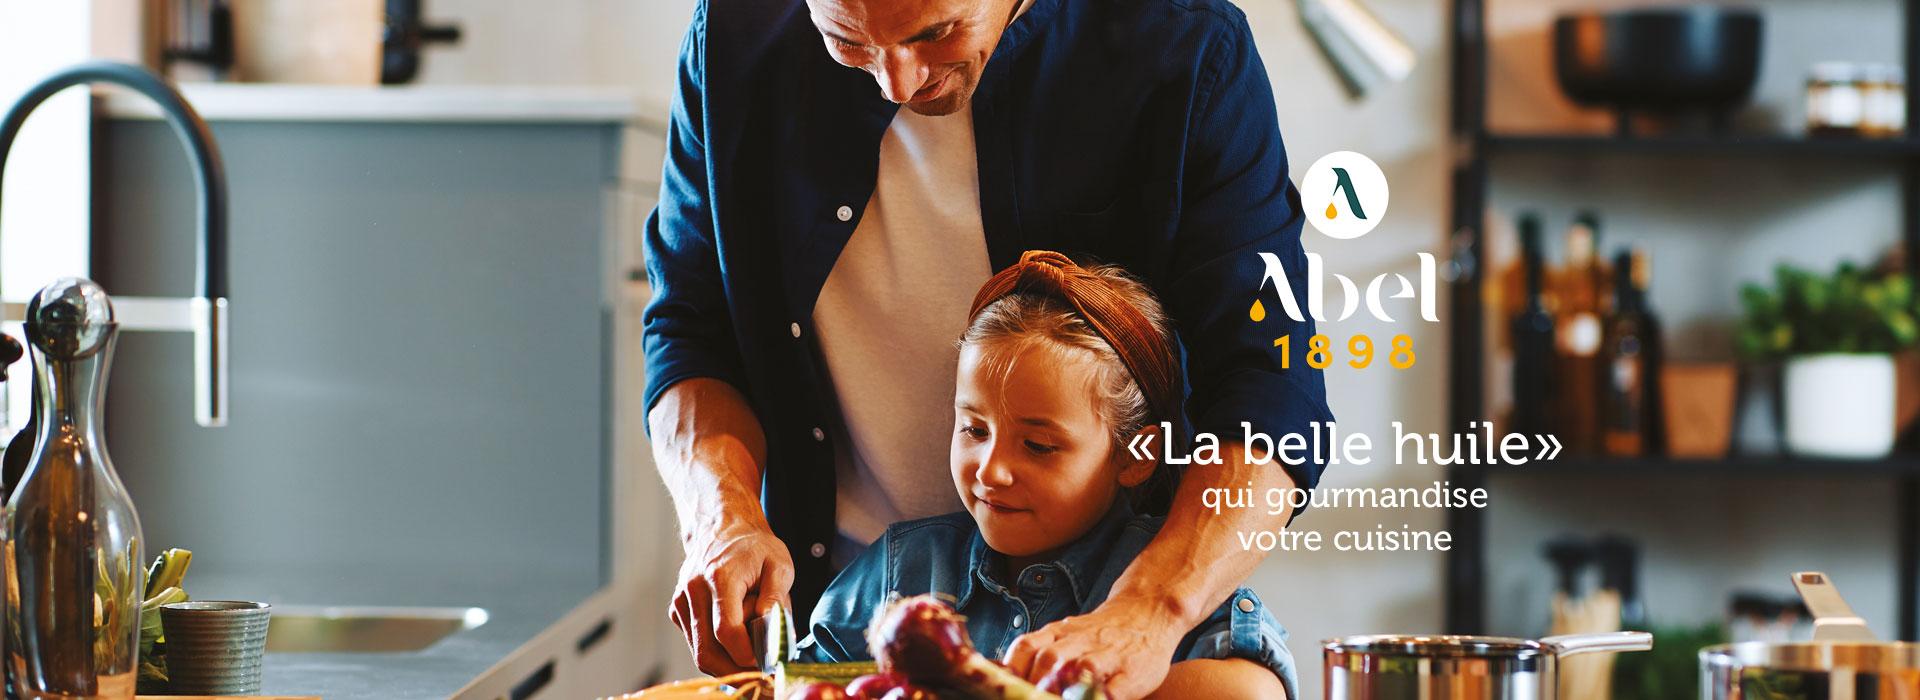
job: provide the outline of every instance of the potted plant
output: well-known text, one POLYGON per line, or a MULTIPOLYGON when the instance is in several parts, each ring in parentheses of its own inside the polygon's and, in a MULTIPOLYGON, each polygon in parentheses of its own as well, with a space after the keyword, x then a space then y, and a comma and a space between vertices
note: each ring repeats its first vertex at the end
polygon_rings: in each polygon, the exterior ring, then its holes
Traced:
POLYGON ((1772 289, 1751 283, 1742 288, 1741 298, 1745 313, 1736 340, 1740 353, 1751 360, 1782 360, 1783 420, 1786 446, 1793 453, 1810 456, 1853 458, 1883 457, 1891 451, 1895 437, 1896 374, 1893 354, 1914 345, 1919 338, 1912 279, 1902 272, 1874 273, 1843 262, 1830 277, 1783 265, 1777 268, 1772 289))

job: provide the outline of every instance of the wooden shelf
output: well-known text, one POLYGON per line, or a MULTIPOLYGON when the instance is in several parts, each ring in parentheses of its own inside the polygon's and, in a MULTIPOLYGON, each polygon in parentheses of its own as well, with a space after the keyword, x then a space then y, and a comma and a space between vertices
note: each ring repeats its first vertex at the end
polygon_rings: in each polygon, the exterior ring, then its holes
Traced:
POLYGON ((1550 462, 1484 467, 1487 474, 1525 478, 1547 478, 1569 476, 1602 476, 1614 474, 1630 474, 1636 477, 1674 476, 1679 477, 1708 476, 1727 478, 1822 478, 1895 477, 1920 475, 1920 454, 1897 454, 1884 458, 1860 460, 1800 457, 1783 454, 1745 455, 1734 454, 1720 459, 1618 458, 1591 456, 1562 456, 1550 462))
POLYGON ((1920 139, 1813 138, 1790 135, 1744 135, 1634 136, 1559 134, 1488 134, 1482 137, 1488 154, 1554 153, 1559 154, 1607 154, 1618 153, 1652 155, 1763 157, 1803 157, 1895 160, 1920 157, 1920 139))

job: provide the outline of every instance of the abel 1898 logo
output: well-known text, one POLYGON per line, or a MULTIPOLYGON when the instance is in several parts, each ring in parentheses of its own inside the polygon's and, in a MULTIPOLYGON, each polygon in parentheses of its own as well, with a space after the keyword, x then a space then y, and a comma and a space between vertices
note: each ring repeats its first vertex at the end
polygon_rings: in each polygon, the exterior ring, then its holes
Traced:
POLYGON ((1387 180, 1381 169, 1368 157, 1353 151, 1337 151, 1320 158, 1308 170, 1301 184, 1300 190, 1309 223, 1320 232, 1337 239, 1355 239, 1373 230, 1386 215, 1389 203, 1389 190, 1387 180))
MULTIPOLYGON (((1383 323, 1395 323, 1384 302, 1387 298, 1412 300, 1422 321, 1437 322, 1437 263, 1432 253, 1417 253, 1419 263, 1418 284, 1399 273, 1381 273, 1362 287, 1344 274, 1326 272, 1322 255, 1304 252, 1305 269, 1288 269, 1286 261, 1271 252, 1259 252, 1265 274, 1247 315, 1256 325, 1268 318, 1264 298, 1270 286, 1283 314, 1297 322, 1345 321, 1364 305, 1369 315, 1383 323), (1338 312, 1328 315, 1328 278, 1338 286, 1338 312), (1296 294, 1293 279, 1302 279, 1306 297, 1303 302, 1296 294)), ((1299 188, 1307 220, 1320 232, 1337 239, 1356 239, 1372 231, 1386 215, 1389 198, 1386 176, 1372 160, 1356 152, 1340 151, 1323 156, 1310 167, 1299 188)), ((1317 333, 1307 339, 1303 360, 1311 367, 1324 369, 1341 355, 1329 336, 1317 333)), ((1361 333, 1347 339, 1345 353, 1348 365, 1360 370, 1372 364, 1377 353, 1373 338, 1361 333)), ((1387 362, 1397 369, 1410 369, 1417 360, 1411 335, 1395 334, 1390 340, 1387 362)), ((1274 339, 1283 369, 1291 365, 1298 346, 1289 333, 1274 339)))

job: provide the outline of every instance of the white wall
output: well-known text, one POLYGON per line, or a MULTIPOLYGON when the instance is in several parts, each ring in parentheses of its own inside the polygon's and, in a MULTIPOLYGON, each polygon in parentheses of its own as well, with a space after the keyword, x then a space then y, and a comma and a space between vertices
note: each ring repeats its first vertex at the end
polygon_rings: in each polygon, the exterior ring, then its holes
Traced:
MULTIPOLYGON (((1389 213, 1376 230, 1357 240, 1335 240, 1309 229, 1302 235, 1307 250, 1323 254, 1334 269, 1360 281, 1388 272, 1417 277, 1417 252, 1442 253, 1447 218, 1446 3, 1421 0, 1373 0, 1368 4, 1412 45, 1421 61, 1407 81, 1379 89, 1360 102, 1351 101, 1299 22, 1292 2, 1238 2, 1249 17, 1278 99, 1279 115, 1296 184, 1317 157, 1339 149, 1366 153, 1384 169, 1392 189, 1389 213)), ((1320 697, 1320 640, 1350 634, 1437 631, 1441 624, 1441 558, 1435 554, 1322 552, 1272 554, 1251 582, 1291 633, 1291 648, 1300 666, 1305 698, 1320 697)), ((1413 368, 1399 371, 1379 361, 1360 371, 1336 361, 1325 372, 1329 403, 1343 431, 1373 434, 1377 455, 1388 455, 1392 421, 1402 421, 1410 431, 1442 431, 1447 360, 1444 301, 1439 324, 1401 322, 1389 325, 1356 314, 1353 320, 1323 324, 1320 330, 1342 347, 1346 337, 1367 333, 1379 347, 1398 332, 1412 335, 1418 356, 1413 368)), ((1379 524, 1437 530, 1444 528, 1441 511, 1322 511, 1303 513, 1293 529, 1319 531, 1330 537, 1339 530, 1368 530, 1379 524)), ((1419 486, 1446 476, 1433 468, 1392 466, 1389 459, 1376 459, 1372 465, 1332 467, 1323 475, 1323 487, 1419 486)))
MULTIPOLYGON (((89 175, 86 90, 72 89, 42 104, 19 134, 7 163, 0 215, 0 300, 23 303, 38 289, 60 277, 87 274, 89 212, 87 193, 89 175)), ((51 72, 87 58, 89 49, 89 4, 82 2, 45 3, 27 0, 0 0, 0 105, 9 105, 29 87, 51 72)), ((0 432, 9 436, 28 419, 27 381, 7 382, 6 420, 0 422, 0 432)), ((13 367, 14 377, 24 380, 31 373, 25 361, 13 367)), ((4 324, 5 332, 22 338, 18 324, 4 324)))
POLYGON ((673 64, 694 5, 686 0, 569 0, 565 2, 524 2, 513 0, 428 0, 426 18, 430 22, 450 21, 459 25, 464 35, 457 45, 436 44, 425 50, 419 83, 438 83, 619 85, 634 89, 641 99, 664 108, 674 85, 673 64))

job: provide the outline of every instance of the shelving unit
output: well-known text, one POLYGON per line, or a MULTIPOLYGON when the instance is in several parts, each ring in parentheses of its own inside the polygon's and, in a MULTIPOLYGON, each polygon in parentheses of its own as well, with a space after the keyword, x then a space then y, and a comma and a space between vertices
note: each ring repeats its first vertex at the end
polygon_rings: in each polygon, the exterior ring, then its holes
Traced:
MULTIPOLYGON (((1494 134, 1486 126, 1487 69, 1486 0, 1451 0, 1450 124, 1456 153, 1451 171, 1450 252, 1462 272, 1451 284, 1448 417, 1457 430, 1486 417, 1483 284, 1485 241, 1490 160, 1513 154, 1580 156, 1622 154, 1651 157, 1798 158, 1845 159, 1897 169, 1901 176, 1902 234, 1911 267, 1920 270, 1920 138, 1911 121, 1905 138, 1881 140, 1844 140, 1761 135, 1624 137, 1612 135, 1494 134)), ((1565 456, 1553 462, 1512 467, 1454 466, 1449 477, 1456 487, 1481 488, 1492 478, 1554 478, 1573 475, 1630 474, 1638 478, 1705 476, 1724 478, 1887 478, 1897 485, 1896 550, 1899 640, 1920 638, 1920 455, 1902 452, 1882 461, 1809 460, 1783 456, 1731 456, 1722 460, 1602 459, 1565 456)), ((1486 514, 1476 509, 1448 510, 1447 525, 1457 543, 1446 559, 1445 626, 1450 633, 1486 633, 1486 514)), ((1920 0, 1900 0, 1904 10, 1904 66, 1911 81, 1920 77, 1920 0)), ((1909 88, 1907 113, 1920 120, 1920 85, 1909 88)))
POLYGON ((1630 475, 1638 477, 1696 477, 1700 476, 1750 478, 1908 478, 1920 476, 1920 457, 1897 455, 1884 459, 1858 460, 1803 458, 1784 455, 1734 455, 1719 459, 1565 457, 1544 463, 1531 463, 1519 466, 1505 465, 1481 466, 1481 470, 1492 475, 1517 478, 1604 475, 1630 475))
POLYGON ((1780 136, 1723 136, 1623 137, 1592 135, 1511 134, 1505 135, 1487 134, 1483 144, 1486 152, 1495 155, 1527 153, 1600 154, 1630 153, 1661 156, 1678 155, 1705 155, 1735 157, 1798 157, 1872 159, 1892 162, 1920 156, 1920 139, 1815 139, 1780 136))

